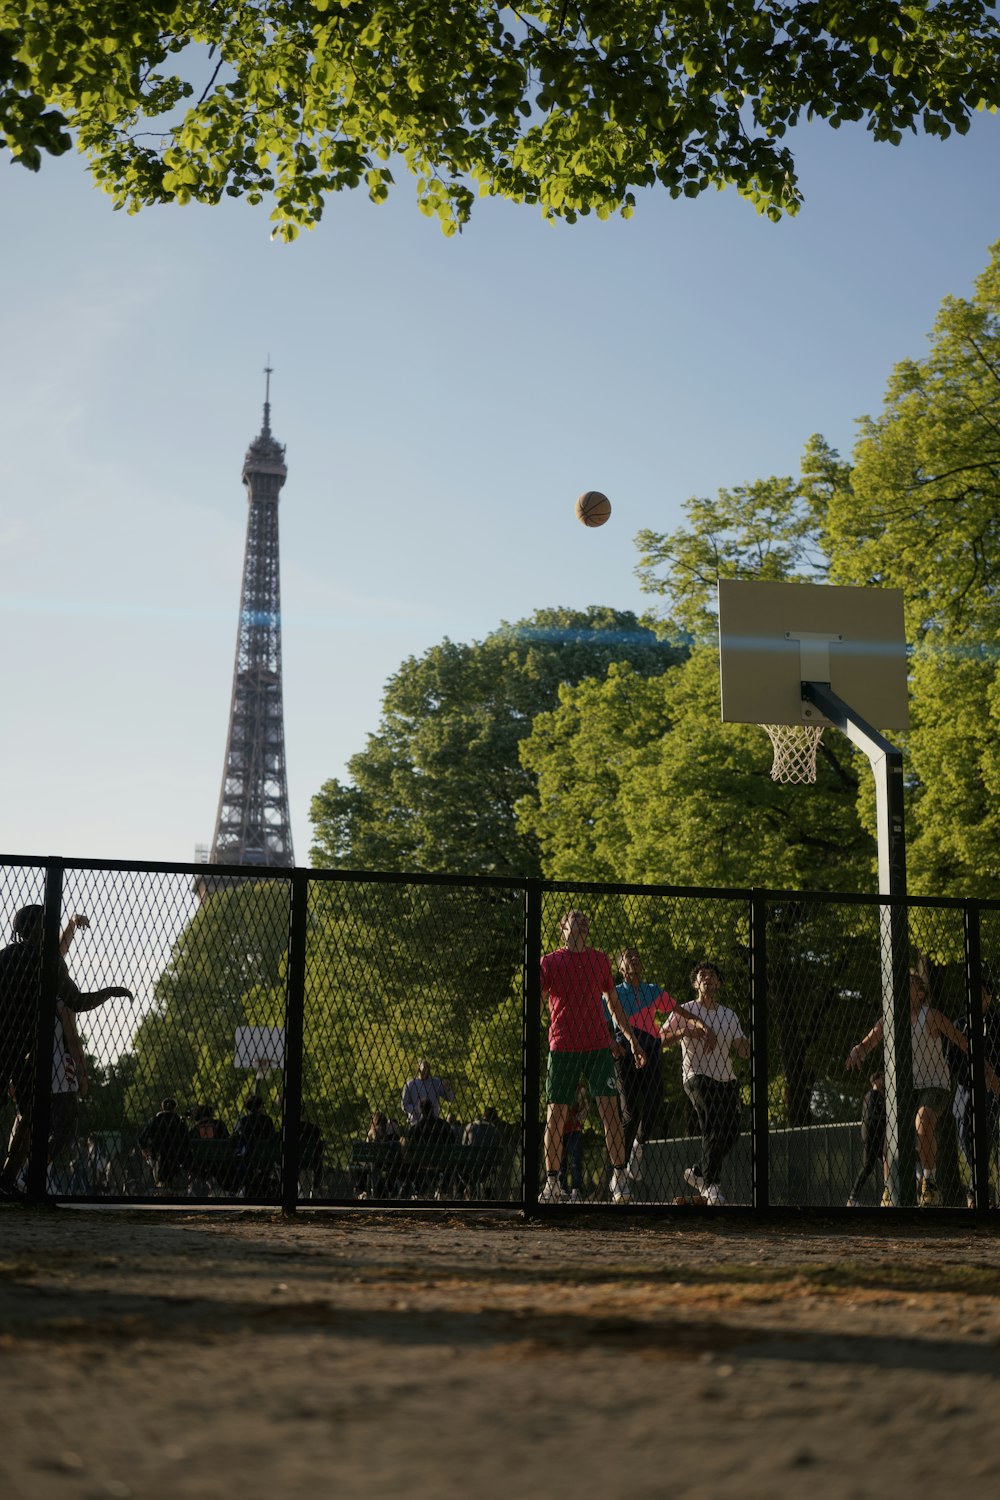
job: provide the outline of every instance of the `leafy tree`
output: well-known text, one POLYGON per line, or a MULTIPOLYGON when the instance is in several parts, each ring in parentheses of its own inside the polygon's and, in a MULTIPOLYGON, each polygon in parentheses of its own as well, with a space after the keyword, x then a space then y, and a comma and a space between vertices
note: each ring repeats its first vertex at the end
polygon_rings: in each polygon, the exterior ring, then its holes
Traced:
POLYGON ((82 1136, 94 1131, 121 1130, 126 1114, 126 1100, 135 1080, 135 1061, 131 1052, 126 1052, 114 1061, 105 1066, 85 1048, 88 1088, 84 1106, 85 1111, 78 1132, 82 1136))
POLYGON ((209 1102, 228 1114, 234 1112, 247 1091, 247 1076, 233 1069, 234 1032, 242 1025, 284 1025, 283 981, 289 930, 289 889, 282 882, 248 880, 222 886, 207 898, 176 941, 168 965, 155 984, 153 1006, 139 1026, 132 1043, 132 1072, 125 1105, 130 1118, 141 1123, 157 1109, 163 1096, 173 1095, 186 1104, 209 1102))
POLYGON ((451 1080, 464 1116, 489 1103, 509 1122, 519 1119, 524 908, 522 894, 498 888, 340 881, 314 885, 307 962, 304 1091, 322 1102, 327 1126, 346 1139, 366 1130, 370 1111, 379 1109, 398 1117, 401 1089, 423 1054, 432 1059, 434 1071, 451 1080))
POLYGON ((520 744, 521 761, 535 782, 516 805, 517 824, 521 834, 541 851, 541 867, 548 878, 560 880, 629 880, 634 878, 630 831, 619 804, 619 790, 637 756, 651 745, 659 745, 669 725, 666 712, 663 677, 645 678, 628 665, 614 663, 604 679, 588 678, 560 689, 558 706, 536 717, 530 733, 520 744))
POLYGON ((993 642, 997 637, 996 610, 1000 566, 1000 240, 970 299, 946 297, 934 326, 927 357, 897 364, 889 382, 881 416, 863 418, 851 470, 831 489, 824 541, 832 560, 831 581, 901 587, 906 593, 908 639, 917 645, 931 635, 935 641, 993 642))
POLYGON ((1000 104, 1000 44, 992 5, 983 0, 812 3, 729 0, 698 6, 653 4, 650 0, 581 0, 574 6, 531 0, 515 8, 479 0, 261 0, 192 6, 175 0, 0 0, 0 132, 16 159, 37 170, 43 153, 68 150, 72 130, 98 181, 131 210, 152 202, 274 197, 278 231, 287 237, 318 220, 329 193, 363 184, 375 202, 386 198, 397 161, 416 178, 418 204, 450 233, 468 218, 476 192, 539 204, 548 218, 633 211, 636 187, 661 186, 675 198, 730 183, 772 219, 797 209, 801 197, 785 135, 802 117, 865 122, 876 140, 898 143, 905 129, 943 136, 968 130, 971 111, 1000 104))
POLYGON ((332 778, 312 801, 312 818, 316 834, 312 863, 331 868, 530 875, 539 871, 538 839, 517 833, 514 805, 532 789, 532 774, 519 763, 518 748, 537 715, 556 704, 560 684, 603 676, 612 663, 631 663, 637 674, 660 673, 678 657, 679 648, 665 645, 631 613, 592 606, 588 611, 542 610, 513 626, 505 624, 482 641, 467 645, 445 641, 418 658, 409 658, 386 686, 380 730, 349 763, 351 786, 332 778))
MULTIPOLYGON (((1000 849, 996 795, 1000 782, 1000 690, 997 613, 1000 584, 1000 242, 969 299, 946 298, 937 319, 926 358, 901 362, 891 376, 882 415, 863 421, 852 468, 833 477, 823 530, 834 582, 895 586, 904 590, 908 639, 911 644, 911 728, 906 740, 909 803, 908 862, 911 889, 927 894, 994 895, 1000 892, 1000 849)), ((867 787, 864 815, 870 826, 873 816, 867 787)))
MULTIPOLYGON (((710 646, 697 646, 687 662, 657 679, 645 681, 614 667, 604 682, 588 681, 561 691, 559 709, 540 716, 522 748, 522 759, 537 778, 537 789, 518 804, 518 823, 539 840, 545 875, 550 879, 733 886, 755 884, 798 886, 803 872, 789 837, 789 804, 797 805, 808 819, 805 790, 775 788, 767 773, 766 748, 759 733, 745 726, 718 726, 718 655, 710 646)), ((848 770, 842 783, 851 816, 855 782, 848 770)))

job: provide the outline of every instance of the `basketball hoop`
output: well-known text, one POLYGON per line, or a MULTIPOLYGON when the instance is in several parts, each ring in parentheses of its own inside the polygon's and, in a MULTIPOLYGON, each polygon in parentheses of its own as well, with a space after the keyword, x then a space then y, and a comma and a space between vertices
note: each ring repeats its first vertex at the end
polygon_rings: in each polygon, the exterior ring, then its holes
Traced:
POLYGON ((814 784, 817 777, 817 756, 825 725, 803 724, 782 724, 762 725, 771 740, 774 752, 771 773, 773 781, 788 784, 814 784))

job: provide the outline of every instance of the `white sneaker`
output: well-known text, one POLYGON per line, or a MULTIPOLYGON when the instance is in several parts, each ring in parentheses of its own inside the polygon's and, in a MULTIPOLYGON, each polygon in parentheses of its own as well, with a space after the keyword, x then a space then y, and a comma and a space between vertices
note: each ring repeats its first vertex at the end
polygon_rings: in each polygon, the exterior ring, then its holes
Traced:
POLYGON ((924 1178, 918 1195, 917 1204, 920 1208, 934 1206, 940 1206, 942 1202, 942 1196, 935 1179, 924 1178))
POLYGON ((705 1184, 703 1194, 708 1204, 712 1206, 725 1206, 726 1200, 718 1184, 705 1184))
POLYGON ((632 1147, 627 1167, 627 1174, 630 1180, 637 1182, 642 1181, 643 1144, 637 1140, 632 1147))
POLYGON ((569 1198, 570 1203, 581 1204, 583 1199, 579 1189, 574 1188, 571 1192, 569 1198))
POLYGON ((539 1203, 561 1203, 566 1201, 566 1194, 558 1178, 547 1177, 544 1185, 539 1195, 539 1203))
POLYGON ((631 1195, 626 1171, 622 1169, 613 1169, 611 1183, 611 1194, 612 1202, 616 1204, 625 1204, 630 1201, 631 1195))
POLYGON ((700 1193, 704 1193, 705 1187, 705 1182, 702 1176, 698 1173, 694 1166, 685 1169, 683 1173, 683 1180, 690 1186, 694 1188, 700 1193))
POLYGON ((860 1208, 862 1206, 859 1200, 858 1200, 852 1195, 850 1195, 846 1203, 846 1207, 854 1209, 860 1208))

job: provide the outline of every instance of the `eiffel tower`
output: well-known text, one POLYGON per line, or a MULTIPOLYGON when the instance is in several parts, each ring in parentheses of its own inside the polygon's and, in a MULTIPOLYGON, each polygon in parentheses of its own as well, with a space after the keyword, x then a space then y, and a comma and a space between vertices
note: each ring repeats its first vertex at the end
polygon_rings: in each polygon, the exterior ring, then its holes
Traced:
POLYGON ((287 788, 282 691, 278 517, 279 494, 287 475, 283 447, 272 435, 270 425, 270 366, 267 367, 262 431, 252 441, 245 456, 242 475, 249 503, 241 599, 225 766, 209 862, 285 868, 294 866, 287 788))

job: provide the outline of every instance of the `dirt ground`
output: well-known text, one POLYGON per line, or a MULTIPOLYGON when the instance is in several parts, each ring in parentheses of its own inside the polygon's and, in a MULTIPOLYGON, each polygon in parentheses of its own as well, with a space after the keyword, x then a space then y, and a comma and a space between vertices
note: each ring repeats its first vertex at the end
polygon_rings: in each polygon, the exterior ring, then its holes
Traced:
POLYGON ((724 1215, 661 1223, 605 1217, 538 1226, 513 1217, 313 1215, 291 1222, 259 1214, 6 1209, 0 1210, 0 1490, 3 1500, 187 1500, 404 1496, 406 1500, 544 1496, 768 1500, 775 1496, 852 1497, 991 1495, 1000 1489, 1000 1447, 996 1427, 1000 1349, 1000 1235, 985 1229, 867 1218, 838 1225, 757 1227, 724 1215))

